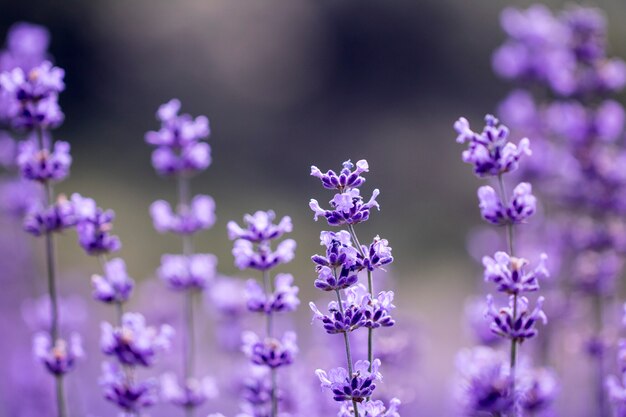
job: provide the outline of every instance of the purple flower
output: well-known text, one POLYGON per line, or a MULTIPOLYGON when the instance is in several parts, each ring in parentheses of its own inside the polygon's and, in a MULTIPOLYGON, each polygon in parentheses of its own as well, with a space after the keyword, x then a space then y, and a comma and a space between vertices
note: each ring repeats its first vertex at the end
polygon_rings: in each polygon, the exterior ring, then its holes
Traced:
POLYGON ((175 375, 171 373, 167 373, 162 376, 160 380, 161 384, 161 395, 164 400, 171 403, 182 407, 189 408, 197 407, 205 403, 208 399, 212 399, 218 397, 218 389, 215 380, 207 376, 201 380, 191 378, 182 386, 178 383, 175 375))
POLYGON ((315 166, 311 166, 311 175, 320 179, 324 187, 328 189, 335 189, 341 191, 350 188, 357 188, 365 182, 365 178, 361 176, 362 173, 370 171, 366 160, 359 160, 356 164, 356 169, 349 159, 348 161, 343 162, 343 168, 338 175, 331 169, 324 174, 315 166))
POLYGON ((23 177, 29 180, 42 182, 51 181, 60 181, 64 179, 68 176, 72 160, 69 143, 61 141, 56 141, 52 153, 47 149, 40 149, 34 140, 27 140, 20 142, 17 159, 17 164, 23 177))
POLYGON ((456 365, 459 376, 458 390, 455 395, 458 404, 465 415, 480 415, 484 413, 500 415, 507 413, 512 409, 514 403, 513 396, 513 386, 508 364, 501 354, 488 347, 477 347, 470 350, 464 350, 457 355, 456 365))
POLYGON ((104 354, 114 356, 124 365, 149 367, 154 361, 154 357, 159 350, 165 350, 169 348, 170 344, 170 340, 173 334, 173 329, 167 325, 162 325, 158 332, 155 328, 146 326, 145 319, 141 314, 135 313, 125 313, 122 318, 122 323, 121 327, 114 327, 105 321, 101 325, 101 348, 104 354))
POLYGON ((10 70, 17 67, 27 71, 40 64, 45 60, 47 53, 47 49, 49 45, 50 37, 48 30, 42 26, 25 22, 19 22, 12 25, 7 34, 7 49, 0 53, 0 71, 10 70))
POLYGON ((481 133, 477 133, 471 130, 469 123, 465 118, 461 118, 453 125, 458 134, 457 143, 469 142, 469 148, 463 152, 463 161, 473 165, 475 174, 479 177, 497 176, 517 169, 519 160, 523 154, 531 155, 529 140, 525 138, 516 145, 508 141, 509 130, 506 126, 500 125, 498 119, 488 114, 485 118, 486 125, 481 133))
POLYGON ((275 251, 270 249, 269 244, 254 245, 250 240, 239 239, 235 241, 232 253, 235 259, 235 265, 240 269, 250 268, 264 271, 272 268, 280 264, 289 262, 293 259, 296 246, 296 242, 292 239, 287 239, 278 244, 275 251))
POLYGON ((539 287, 538 279, 544 277, 548 277, 549 273, 544 265, 547 260, 547 255, 543 253, 537 266, 533 271, 528 272, 524 269, 529 263, 527 259, 512 257, 504 252, 496 252, 493 258, 487 256, 483 257, 483 264, 485 268, 484 275, 485 282, 494 282, 497 286, 497 290, 509 294, 518 294, 522 292, 528 292, 537 291, 539 287))
POLYGON ((162 255, 161 264, 157 272, 160 278, 166 282, 171 289, 178 290, 183 290, 194 289, 201 290, 207 287, 207 285, 213 281, 216 275, 217 259, 213 254, 196 254, 187 256, 183 255, 168 255, 162 255))
POLYGON ((105 362, 102 367, 103 374, 99 382, 103 388, 105 398, 127 412, 137 414, 144 408, 149 407, 157 402, 157 384, 155 380, 142 381, 138 381, 134 379, 129 380, 123 371, 113 364, 105 362))
POLYGON ((161 130, 148 132, 145 137, 147 143, 157 146, 152 155, 152 163, 157 172, 163 175, 174 175, 183 174, 190 175, 208 168, 211 162, 210 146, 202 140, 210 134, 208 119, 204 116, 199 116, 194 119, 188 114, 178 115, 181 105, 179 100, 174 99, 159 107, 157 117, 161 122, 161 130))
POLYGON ((331 301, 328 305, 329 314, 323 314, 313 302, 310 302, 309 305, 314 314, 313 319, 321 321, 325 331, 329 334, 333 334, 350 332, 364 326, 366 322, 365 312, 361 305, 353 304, 349 304, 343 300, 341 308, 337 301, 331 301))
POLYGON ((314 218, 317 222, 318 217, 325 217, 329 225, 335 226, 347 224, 357 224, 368 220, 370 212, 373 207, 380 209, 379 205, 376 199, 380 192, 377 188, 374 190, 372 196, 368 202, 364 202, 359 190, 353 188, 337 194, 329 202, 333 210, 325 210, 321 208, 317 200, 311 199, 309 205, 314 214, 314 218))
POLYGON ((251 407, 261 409, 266 407, 269 411, 269 406, 271 406, 272 392, 272 386, 269 373, 270 368, 267 367, 250 364, 248 372, 242 382, 242 397, 251 407))
POLYGON ((393 257, 391 253, 392 248, 388 246, 388 242, 386 239, 382 239, 378 236, 376 236, 368 248, 364 246, 363 250, 368 256, 362 260, 362 266, 370 271, 374 271, 376 269, 382 269, 382 267, 393 262, 393 257))
POLYGON ((544 297, 538 297, 535 310, 529 311, 529 303, 527 298, 522 296, 517 296, 517 305, 515 309, 516 314, 514 317, 514 302, 515 296, 511 295, 509 298, 509 306, 496 310, 492 296, 488 294, 486 317, 492 319, 491 328, 494 333, 506 338, 519 341, 520 343, 527 339, 534 337, 537 333, 535 325, 538 320, 542 321, 544 325, 547 324, 547 318, 545 314, 541 309, 544 301, 544 297))
POLYGON ((507 206, 504 207, 499 197, 493 188, 489 186, 483 186, 478 189, 479 204, 479 208, 484 219, 493 224, 499 225, 510 224, 519 224, 524 222, 535 213, 536 207, 536 199, 532 194, 532 186, 528 183, 519 183, 513 191, 513 195, 507 206))
POLYGON ((326 247, 326 256, 314 255, 311 259, 320 267, 345 267, 350 268, 356 265, 359 261, 359 254, 356 248, 352 246, 350 234, 343 230, 338 232, 322 231, 320 234, 320 244, 326 247))
POLYGON ((231 240, 241 239, 256 243, 259 243, 280 238, 283 234, 291 232, 293 228, 290 216, 284 216, 277 225, 273 223, 276 217, 274 212, 270 210, 268 211, 256 211, 254 215, 246 214, 244 217, 245 229, 241 227, 234 221, 230 221, 227 226, 229 238, 231 240))
POLYGON ((117 236, 111 235, 112 223, 115 217, 115 213, 111 210, 103 210, 97 206, 94 200, 90 198, 85 198, 78 194, 73 194, 71 199, 77 219, 77 232, 80 245, 88 255, 99 255, 118 251, 121 247, 121 242, 117 236))
POLYGON ((554 372, 545 368, 526 369, 522 368, 522 372, 519 373, 516 389, 520 392, 519 398, 520 406, 526 413, 533 414, 549 408, 553 403, 557 396, 559 391, 559 385, 556 376, 554 372))
POLYGON ((114 258, 104 264, 104 276, 96 275, 92 275, 93 293, 94 299, 107 303, 122 303, 128 300, 134 286, 134 282, 132 278, 128 276, 126 269, 126 265, 123 259, 119 258, 114 258))
POLYGON ((179 234, 185 234, 190 235, 202 230, 211 228, 215 222, 215 202, 210 196, 204 195, 198 195, 193 198, 189 207, 182 208, 178 206, 177 213, 174 213, 169 203, 165 201, 161 200, 154 202, 150 207, 150 213, 152 217, 155 229, 161 233, 171 232, 179 234))
POLYGON ((334 291, 344 289, 356 284, 358 281, 358 275, 349 268, 342 268, 337 275, 336 269, 332 269, 327 266, 322 266, 318 265, 316 268, 318 276, 314 283, 315 287, 324 291, 334 291))
POLYGON ((300 301, 297 296, 299 288, 293 285, 294 277, 290 274, 276 274, 275 279, 274 290, 273 294, 267 295, 262 287, 254 280, 248 280, 246 288, 246 299, 248 310, 254 312, 262 312, 268 314, 282 312, 288 312, 295 311, 300 303, 300 301))
POLYGON ((328 389, 332 392, 334 401, 354 401, 358 403, 363 402, 366 398, 371 396, 376 387, 376 381, 382 380, 382 376, 378 370, 380 366, 380 360, 375 359, 372 364, 371 373, 368 369, 370 365, 368 361, 360 360, 355 363, 352 375, 349 375, 347 370, 343 368, 338 368, 332 369, 327 373, 326 371, 319 369, 315 372, 320 380, 322 388, 328 389))
POLYGON ((276 368, 289 365, 293 362, 294 358, 298 351, 296 343, 296 334, 293 332, 286 332, 280 340, 273 338, 266 338, 262 340, 253 332, 247 331, 242 334, 243 345, 242 350, 248 356, 253 364, 266 366, 270 368, 276 368))
POLYGON ((58 94, 66 88, 63 81, 64 71, 57 67, 53 67, 50 62, 46 61, 31 69, 26 73, 23 69, 18 67, 0 74, 0 91, 7 102, 7 115, 10 119, 13 127, 31 129, 39 127, 48 129, 59 126, 62 122, 64 117, 58 105, 58 94))
POLYGON ((25 216, 23 226, 25 231, 35 236, 40 236, 54 232, 60 232, 74 226, 76 222, 72 203, 63 195, 59 195, 57 202, 50 207, 44 207, 39 204, 32 205, 25 216))
POLYGON ((504 340, 491 330, 490 323, 485 320, 485 316, 486 304, 484 298, 469 298, 465 305, 465 318, 472 335, 477 339, 478 343, 488 346, 493 346, 504 340))
MULTIPOLYGON (((399 411, 399 407, 401 403, 399 399, 393 397, 389 402, 389 407, 386 407, 382 401, 376 400, 372 400, 365 402, 357 403, 357 408, 361 417, 400 417, 399 411)), ((352 402, 343 402, 339 412, 338 417, 354 417, 354 408, 352 402)))
POLYGON ((71 335, 69 343, 63 339, 57 339, 52 346, 50 335, 43 333, 37 333, 33 340, 33 353, 36 358, 44 363, 49 372, 55 375, 62 375, 72 370, 76 364, 76 360, 84 356, 84 352, 82 346, 82 341, 79 334, 74 333, 71 335))

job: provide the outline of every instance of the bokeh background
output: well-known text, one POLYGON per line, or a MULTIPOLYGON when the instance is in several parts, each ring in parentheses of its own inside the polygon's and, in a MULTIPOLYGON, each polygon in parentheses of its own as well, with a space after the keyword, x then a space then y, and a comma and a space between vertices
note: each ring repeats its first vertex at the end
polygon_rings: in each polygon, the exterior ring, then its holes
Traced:
MULTIPOLYGON (((86 194, 117 213, 115 228, 124 245, 121 253, 135 278, 151 279, 162 253, 178 251, 178 239, 155 233, 148 215, 148 204, 159 198, 174 200, 174 183, 156 176, 150 164, 150 148, 142 141, 145 131, 157 128, 156 107, 173 97, 181 98, 184 112, 207 115, 211 121, 212 168, 193 181, 193 192, 211 194, 217 202, 218 224, 198 238, 197 247, 218 255, 222 274, 241 275, 233 266, 225 223, 257 209, 270 209, 293 218, 298 246, 296 261, 284 268, 295 274, 304 302, 319 296, 313 290, 314 271, 308 257, 319 250, 318 234, 326 225, 314 222, 307 201, 330 197, 309 174, 309 165, 337 169, 343 160, 367 158, 371 169, 365 189, 381 188, 381 211, 358 229, 364 237, 380 234, 391 242, 396 260, 390 272, 397 279, 398 309, 420 323, 414 337, 420 341, 419 370, 414 382, 428 380, 428 400, 436 405, 445 403, 457 350, 471 343, 462 327, 463 300, 475 286, 480 270, 466 251, 466 235, 479 221, 475 192, 478 182, 461 160, 451 125, 461 114, 478 123, 484 114, 492 111, 511 86, 495 77, 491 69, 491 52, 505 39, 499 27, 499 14, 505 6, 529 6, 530 1, 409 0, 405 1, 329 0, 145 0, 1 1, 0 36, 15 22, 24 20, 45 25, 52 34, 51 52, 57 64, 65 69, 67 89, 60 97, 67 120, 54 136, 71 142, 74 159, 71 178, 59 186, 59 192, 86 194)), ((606 10, 610 29, 611 54, 626 58, 626 3, 622 0, 584 2, 606 10)), ((88 291, 90 274, 97 265, 93 259, 84 256, 71 237, 61 239, 61 272, 84 276, 84 291, 88 291)), ((572 2, 544 1, 554 9, 572 2)), ((303 302, 302 325, 308 325, 308 312, 303 302)))

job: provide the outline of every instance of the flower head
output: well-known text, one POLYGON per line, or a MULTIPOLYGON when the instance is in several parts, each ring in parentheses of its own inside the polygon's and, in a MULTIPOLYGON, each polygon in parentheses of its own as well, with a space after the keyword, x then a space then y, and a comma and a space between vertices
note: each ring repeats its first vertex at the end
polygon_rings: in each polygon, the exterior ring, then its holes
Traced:
POLYGON ((299 291, 298 287, 293 285, 294 277, 290 274, 277 274, 274 280, 274 293, 267 295, 262 287, 254 280, 248 280, 246 288, 246 302, 249 311, 256 312, 262 312, 268 314, 283 312, 295 311, 300 303, 297 295, 299 291))
POLYGON ((64 179, 68 176, 72 160, 69 143, 61 141, 55 141, 53 150, 42 149, 32 140, 21 141, 18 147, 18 153, 16 161, 22 175, 25 179, 42 182, 51 181, 60 181, 64 179))
POLYGON ((522 292, 530 292, 539 290, 539 278, 549 277, 549 273, 545 265, 547 258, 547 254, 542 254, 539 262, 535 269, 531 271, 526 271, 526 267, 530 261, 522 258, 511 257, 506 252, 496 252, 493 258, 487 256, 483 257, 483 264, 485 268, 484 275, 485 282, 492 282, 496 284, 498 291, 510 294, 518 294, 522 292))
POLYGON ((32 204, 25 216, 23 226, 25 231, 35 236, 40 236, 54 232, 59 232, 72 227, 76 224, 76 218, 74 213, 73 206, 69 200, 63 195, 59 195, 56 203, 48 207, 44 207, 39 204, 32 204))
POLYGON ((473 165, 475 174, 480 177, 497 176, 517 169, 519 160, 524 154, 531 155, 529 140, 525 138, 516 145, 508 141, 509 130, 505 125, 500 125, 498 119, 488 114, 485 118, 486 124, 481 133, 474 132, 470 128, 469 122, 465 118, 461 118, 453 125, 458 134, 457 143, 468 143, 468 149, 463 152, 463 161, 473 165))
POLYGON ((187 256, 183 255, 172 255, 168 254, 161 257, 161 265, 157 272, 158 276, 167 283, 170 288, 176 290, 198 289, 201 290, 207 287, 208 284, 213 281, 216 275, 217 259, 213 254, 196 254, 187 256))
POLYGON ((112 222, 115 217, 115 213, 111 210, 103 210, 96 206, 94 199, 82 197, 80 194, 73 194, 71 198, 77 220, 77 231, 80 246, 90 255, 99 255, 105 253, 117 252, 121 247, 121 243, 118 237, 111 234, 112 222))
POLYGON ((191 378, 185 382, 182 386, 178 383, 175 375, 171 373, 167 373, 162 376, 160 380, 161 384, 161 394, 164 400, 176 405, 187 408, 192 408, 200 406, 210 399, 216 398, 218 394, 218 389, 215 380, 209 377, 206 377, 200 380, 191 378))
POLYGON ((532 186, 528 183, 519 183, 513 191, 513 195, 507 205, 505 206, 493 188, 489 186, 483 186, 478 189, 479 205, 481 214, 485 220, 495 225, 514 224, 519 224, 524 222, 535 213, 536 207, 536 199, 532 193, 532 186))
POLYGON ((351 376, 345 368, 336 368, 332 369, 327 373, 326 371, 319 369, 315 372, 321 383, 321 387, 330 390, 333 395, 333 399, 340 402, 347 401, 363 402, 366 398, 371 397, 376 387, 376 382, 382 380, 382 375, 378 370, 381 363, 379 359, 375 359, 372 363, 371 370, 369 372, 370 362, 362 360, 355 363, 352 375, 351 376))
POLYGON ((236 222, 230 221, 227 226, 230 240, 242 239, 256 243, 266 242, 272 240, 280 238, 283 234, 291 232, 293 228, 290 216, 284 216, 277 224, 273 223, 277 215, 271 210, 267 211, 256 211, 253 215, 247 214, 244 217, 245 228, 240 227, 236 222))
POLYGON ((538 332, 535 325, 539 320, 546 324, 548 319, 542 309, 544 298, 539 296, 534 310, 530 311, 528 306, 529 302, 527 298, 519 295, 516 300, 518 305, 514 306, 515 296, 511 295, 509 299, 509 306, 496 310, 492 296, 488 294, 486 316, 492 320, 491 327, 493 332, 503 337, 521 342, 527 339, 534 337, 538 332), (514 316, 514 309, 516 314, 514 316))
POLYGON ((157 396, 158 386, 155 380, 142 381, 128 380, 123 371, 113 364, 106 362, 102 364, 102 375, 100 379, 100 384, 103 388, 105 398, 119 407, 123 410, 130 413, 138 413, 144 408, 151 406, 157 402, 157 396))
POLYGON ((74 368, 76 361, 84 356, 84 352, 82 346, 82 339, 77 333, 73 333, 70 338, 69 342, 60 338, 56 340, 53 344, 48 334, 44 333, 37 333, 33 340, 33 352, 35 357, 39 360, 44 363, 49 372, 55 375, 62 375, 70 371, 74 368))
POLYGON ((126 265, 123 259, 119 258, 114 258, 104 264, 104 276, 95 274, 92 276, 93 292, 94 299, 107 303, 122 303, 128 300, 134 286, 134 282, 132 278, 128 276, 126 269, 126 265))
POLYGON ((356 164, 356 166, 349 160, 342 163, 343 167, 339 174, 335 173, 332 169, 323 174, 316 166, 311 166, 311 175, 320 179, 324 187, 328 189, 336 189, 340 191, 350 188, 357 188, 365 182, 365 178, 360 175, 363 173, 369 171, 369 166, 366 160, 359 160, 356 164))
POLYGON ((167 325, 162 325, 159 330, 153 327, 147 327, 143 316, 137 313, 125 313, 122 318, 122 325, 119 327, 115 327, 104 321, 101 326, 101 348, 104 354, 114 356, 123 364, 133 366, 142 366, 146 367, 152 364, 155 356, 158 351, 168 349, 170 345, 170 340, 173 334, 173 329, 167 325))
POLYGON ((296 343, 296 334, 293 332, 286 332, 280 340, 272 338, 266 338, 262 340, 253 332, 248 331, 243 333, 242 337, 243 341, 243 345, 242 349, 252 362, 257 365, 263 365, 272 368, 276 368, 289 365, 293 362, 294 358, 298 351, 296 343))
POLYGON ((169 203, 160 199, 150 205, 150 213, 152 217, 155 229, 161 233, 170 232, 185 235, 190 235, 202 230, 211 228, 215 222, 215 202, 210 196, 204 195, 197 195, 192 200, 189 207, 178 207, 177 213, 174 213, 169 203))
POLYGON ((365 202, 361 196, 359 189, 347 189, 349 190, 336 194, 330 202, 331 210, 326 210, 321 208, 317 200, 311 199, 309 205, 314 214, 315 221, 320 217, 325 217, 329 225, 336 226, 347 224, 351 225, 360 223, 368 220, 371 209, 375 207, 380 210, 379 203, 375 200, 381 192, 377 189, 374 190, 369 201, 365 202))

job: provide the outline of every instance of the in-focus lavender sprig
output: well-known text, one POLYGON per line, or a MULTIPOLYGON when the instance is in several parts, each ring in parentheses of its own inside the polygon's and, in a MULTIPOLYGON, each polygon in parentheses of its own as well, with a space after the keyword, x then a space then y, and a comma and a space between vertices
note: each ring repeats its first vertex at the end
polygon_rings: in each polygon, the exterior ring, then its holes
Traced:
POLYGON ((394 295, 390 290, 374 294, 372 272, 383 268, 394 260, 387 240, 376 236, 370 245, 360 245, 354 225, 368 220, 372 208, 381 209, 376 199, 380 193, 378 189, 374 190, 370 199, 365 202, 358 187, 366 183, 362 174, 369 171, 369 164, 364 160, 359 160, 355 165, 346 160, 340 173, 330 170, 325 173, 315 166, 311 166, 311 175, 320 179, 324 188, 337 192, 329 202, 331 209, 323 209, 315 198, 310 200, 309 206, 314 213, 314 220, 324 216, 330 226, 346 226, 347 230, 341 230, 337 232, 323 231, 320 236, 320 242, 326 249, 325 253, 311 258, 316 265, 317 278, 313 285, 324 292, 334 291, 336 298, 328 304, 327 313, 322 312, 313 302, 309 303, 316 320, 320 321, 326 333, 343 335, 348 369, 338 368, 327 372, 320 369, 316 371, 323 387, 331 390, 334 399, 341 403, 340 416, 397 416, 398 399, 393 399, 388 409, 379 401, 371 401, 376 384, 383 376, 377 371, 381 361, 374 358, 373 339, 373 329, 395 325, 390 312, 395 307, 392 302, 394 295), (368 328, 368 339, 367 360, 353 362, 349 334, 363 327, 368 328), (359 282, 359 271, 367 271, 367 287, 359 282))

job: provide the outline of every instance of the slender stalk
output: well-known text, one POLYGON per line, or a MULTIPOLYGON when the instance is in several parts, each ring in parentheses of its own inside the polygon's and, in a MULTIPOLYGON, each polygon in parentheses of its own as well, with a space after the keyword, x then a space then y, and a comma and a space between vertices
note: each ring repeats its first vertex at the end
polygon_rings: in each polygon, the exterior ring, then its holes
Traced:
MULTIPOLYGON (((278 417, 277 372, 276 368, 271 368, 270 372, 271 374, 271 382, 272 386, 271 391, 271 417, 278 417)), ((266 297, 269 297, 274 291, 270 275, 269 270, 263 270, 263 281, 266 297)), ((272 310, 268 312, 265 312, 266 322, 266 337, 270 338, 273 337, 273 317, 272 310)))
MULTIPOLYGON (((598 409, 598 417, 604 417, 608 416, 608 409, 605 394, 605 387, 604 382, 605 378, 604 365, 604 355, 603 346, 600 351, 595 353, 596 365, 596 374, 595 378, 596 388, 596 398, 598 409)), ((601 294, 594 294, 592 302, 593 301, 595 324, 595 329, 597 341, 602 342, 603 316, 603 302, 601 294)))
MULTIPOLYGON (((189 380, 193 377, 193 372, 195 360, 195 342, 194 319, 194 298, 193 290, 189 289, 186 293, 183 301, 184 335, 183 374, 184 384, 187 384, 189 380)), ((189 210, 190 192, 190 188, 189 179, 183 174, 178 175, 178 185, 177 183, 180 210, 184 215, 189 210)), ((183 253, 186 257, 192 255, 194 251, 192 239, 190 235, 184 234, 182 238, 183 253)), ((194 414, 194 407, 185 407, 185 413, 187 417, 192 417, 194 414)))
MULTIPOLYGON (((517 346, 518 342, 516 338, 511 339, 510 358, 510 365, 511 387, 514 399, 515 401, 515 386, 517 354, 517 346)), ((514 238, 513 225, 509 222, 506 226, 506 231, 509 256, 514 257, 514 238)), ((498 175, 498 181, 500 192, 501 202, 505 205, 508 200, 502 174, 498 175)), ((517 319, 517 307, 518 295, 516 292, 513 296, 513 323, 515 323, 517 319)), ((514 408, 513 415, 518 415, 517 408, 514 403, 514 408)))
MULTIPOLYGON (((55 241, 53 233, 47 232, 45 236, 46 257, 47 271, 47 281, 50 304, 50 314, 51 318, 50 335, 51 343, 54 347, 59 339, 59 316, 58 299, 56 277, 55 246, 55 241)), ((59 417, 67 417, 67 410, 64 389, 63 376, 58 374, 55 378, 55 389, 57 404, 57 412, 59 417)), ((52 185, 46 181, 45 186, 46 206, 49 206, 54 201, 54 193, 52 185)))
MULTIPOLYGON (((373 359, 374 355, 373 350, 373 329, 368 327, 368 359, 369 365, 368 369, 371 373, 372 369, 373 359)), ((357 236, 353 225, 349 223, 349 231, 357 247, 360 254, 364 257, 366 256, 361 245, 357 236)), ((368 268, 367 273, 368 291, 372 299, 374 298, 374 293, 373 284, 372 273, 368 268)))
MULTIPOLYGON (((346 353, 347 363, 349 378, 352 378, 353 374, 352 360, 350 344, 349 337, 348 333, 344 331, 343 334, 346 353)), ((335 290, 337 298, 339 309, 343 317, 344 311, 341 295, 339 290, 335 290)), ((359 417, 359 414, 356 401, 352 401, 354 412, 354 416, 359 417)))

